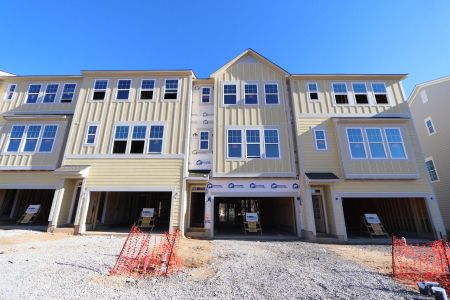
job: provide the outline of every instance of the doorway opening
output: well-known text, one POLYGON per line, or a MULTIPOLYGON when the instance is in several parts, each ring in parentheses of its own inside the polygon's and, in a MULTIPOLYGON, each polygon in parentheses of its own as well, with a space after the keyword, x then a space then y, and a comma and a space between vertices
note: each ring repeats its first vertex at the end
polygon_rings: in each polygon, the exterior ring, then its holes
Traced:
POLYGON ((196 227, 197 228, 204 228, 204 224, 205 204, 205 192, 201 192, 193 191, 191 192, 190 215, 190 227, 192 228, 196 227))

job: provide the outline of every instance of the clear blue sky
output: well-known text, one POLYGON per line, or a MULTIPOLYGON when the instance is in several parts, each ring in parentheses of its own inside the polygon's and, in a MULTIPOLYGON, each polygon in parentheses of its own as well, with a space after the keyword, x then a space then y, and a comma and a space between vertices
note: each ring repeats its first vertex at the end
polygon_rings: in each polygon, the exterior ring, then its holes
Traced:
POLYGON ((410 73, 404 84, 408 96, 415 84, 450 74, 450 0, 406 0, 340 1, 328 0, 294 1, 186 1, 154 1, 144 0, 113 1, 79 1, 49 0, 33 1, 3 0, 2 5, 2 25, 3 37, 0 45, 0 69, 21 75, 36 74, 77 74, 84 69, 193 69, 198 77, 206 77, 222 65, 247 48, 252 48, 292 73, 410 73))

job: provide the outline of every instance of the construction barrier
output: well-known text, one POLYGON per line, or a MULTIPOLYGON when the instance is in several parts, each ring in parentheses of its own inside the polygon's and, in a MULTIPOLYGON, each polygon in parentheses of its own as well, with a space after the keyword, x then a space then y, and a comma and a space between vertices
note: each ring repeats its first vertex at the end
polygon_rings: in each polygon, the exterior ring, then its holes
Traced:
POLYGON ((150 233, 142 232, 137 226, 133 225, 120 253, 115 265, 110 272, 111 275, 139 276, 165 276, 180 270, 182 266, 181 261, 177 255, 180 236, 179 229, 172 233, 167 232, 160 235, 155 235, 150 233))
POLYGON ((392 236, 392 262, 393 276, 401 281, 411 284, 415 284, 422 281, 432 281, 437 282, 450 293, 450 265, 449 261, 450 253, 450 248, 449 243, 442 240, 431 242, 408 244, 405 239, 392 236))

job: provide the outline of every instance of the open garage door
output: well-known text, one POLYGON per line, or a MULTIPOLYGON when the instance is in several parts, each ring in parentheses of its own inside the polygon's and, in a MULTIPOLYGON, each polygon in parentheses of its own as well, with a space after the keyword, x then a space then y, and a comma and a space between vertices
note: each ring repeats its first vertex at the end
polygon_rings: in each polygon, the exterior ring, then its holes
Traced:
POLYGON ((393 234, 401 236, 412 237, 418 237, 433 238, 432 230, 424 198, 343 198, 343 207, 346 227, 348 235, 363 235, 364 233, 361 221, 363 215, 367 213, 376 214, 380 217, 382 223, 389 234, 393 234))
POLYGON ((171 192, 91 192, 89 209, 86 222, 86 226, 87 230, 107 230, 128 231, 133 224, 138 222, 141 212, 143 208, 154 208, 155 226, 154 231, 165 231, 169 230, 170 223, 171 201, 172 197, 171 192))
POLYGON ((296 226, 294 204, 294 199, 290 197, 259 197, 255 198, 251 197, 216 197, 214 200, 214 229, 216 235, 241 235, 245 234, 244 227, 245 212, 258 212, 261 227, 263 235, 296 235, 296 226))
POLYGON ((40 205, 40 211, 32 225, 47 225, 50 212, 55 191, 54 189, 5 189, 0 191, 0 222, 4 224, 12 224, 16 223, 26 210, 29 205, 40 205))

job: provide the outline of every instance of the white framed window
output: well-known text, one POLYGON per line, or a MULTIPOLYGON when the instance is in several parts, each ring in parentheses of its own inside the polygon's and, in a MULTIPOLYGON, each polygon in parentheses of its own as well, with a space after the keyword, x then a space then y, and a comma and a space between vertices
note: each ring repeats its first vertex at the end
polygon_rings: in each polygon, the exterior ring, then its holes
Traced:
POLYGON ((42 138, 40 143, 39 152, 44 152, 48 153, 52 152, 57 132, 59 126, 55 125, 45 125, 43 132, 42 138))
POLYGON ((148 153, 155 154, 161 154, 163 151, 164 128, 164 126, 162 125, 151 125, 150 128, 149 144, 148 149, 148 153))
POLYGON ((209 132, 207 131, 200 131, 199 136, 199 150, 209 150, 209 132))
POLYGON ((407 159, 407 157, 401 132, 400 128, 385 128, 384 130, 389 151, 391 159, 407 159))
POLYGON ((21 143, 23 138, 26 127, 27 126, 21 125, 15 125, 13 126, 12 126, 8 144, 7 148, 7 152, 19 152, 21 143))
POLYGON ((428 117, 424 120, 425 124, 425 125, 427 129, 428 135, 430 135, 430 136, 436 133, 436 131, 432 120, 431 117, 428 117))
POLYGON ((69 103, 73 101, 74 96, 77 84, 75 83, 65 83, 63 87, 63 90, 61 96, 60 102, 63 103, 69 103))
POLYGON ((245 129, 246 137, 246 157, 249 158, 261 158, 261 149, 260 130, 258 129, 247 129, 246 131, 245 129))
POLYGON ((365 159, 367 158, 364 139, 363 134, 362 128, 346 128, 347 136, 347 140, 349 147, 352 160, 353 159, 365 159))
POLYGON ((319 100, 318 92, 319 92, 318 84, 315 82, 308 82, 307 85, 308 96, 309 100, 316 101, 314 100, 319 100))
POLYGON ((85 146, 86 145, 92 146, 95 145, 99 126, 96 124, 88 124, 86 132, 85 142, 85 146))
POLYGON ((245 83, 244 86, 244 104, 247 105, 257 105, 258 103, 258 85, 255 83, 245 83))
POLYGON ((54 103, 55 101, 59 86, 58 84, 47 84, 44 94, 43 101, 43 103, 54 103))
POLYGON ((4 98, 5 100, 9 101, 13 100, 14 97, 16 93, 17 85, 18 84, 9 84, 7 87, 4 98))
POLYGON ((145 125, 135 125, 133 126, 132 127, 132 131, 130 149, 130 154, 143 154, 145 151, 145 146, 147 130, 147 126, 145 125))
POLYGON ((209 87, 202 87, 201 90, 201 103, 209 103, 210 101, 211 92, 211 88, 209 87))
POLYGON ((27 128, 26 136, 24 145, 23 152, 35 152, 41 132, 41 130, 42 126, 38 125, 29 125, 27 128))
POLYGON ((279 104, 279 97, 278 84, 276 83, 266 83, 264 84, 265 104, 268 105, 275 105, 279 104))
POLYGON ((389 104, 386 87, 385 83, 372 83, 372 90, 374 94, 376 104, 380 104, 384 105, 385 104, 389 104))
POLYGON ((223 86, 223 104, 226 105, 236 105, 237 103, 237 84, 231 83, 224 83, 223 86))
POLYGON ((117 81, 116 100, 128 100, 129 98, 132 81, 133 80, 127 79, 121 79, 117 81))
POLYGON ((126 154, 127 150, 127 146, 129 134, 129 126, 127 125, 116 125, 115 128, 112 153, 115 154, 126 154))
POLYGON ((383 139, 382 132, 381 128, 366 128, 365 130, 367 138, 370 157, 373 159, 385 159, 387 158, 385 146, 383 139))
POLYGON ((314 139, 315 145, 316 150, 321 151, 327 150, 326 132, 325 129, 314 129, 313 131, 314 135, 314 139))
POLYGON ((94 86, 93 95, 92 100, 97 101, 101 101, 105 99, 106 95, 106 91, 108 87, 108 80, 100 79, 96 80, 95 79, 94 86))
POLYGON ((179 79, 166 79, 165 81, 164 90, 164 94, 163 99, 166 100, 174 100, 178 99, 179 81, 179 79))
POLYGON ((332 83, 332 88, 334 96, 335 102, 335 104, 340 105, 345 105, 349 104, 348 97, 347 87, 345 83, 332 83))
POLYGON ((439 177, 437 171, 432 157, 429 157, 425 159, 425 161, 426 167, 431 181, 433 182, 437 182, 439 181, 439 177))
POLYGON ((355 102, 356 104, 365 105, 369 104, 369 100, 368 96, 367 87, 365 83, 352 83, 352 87, 355 99, 355 102))
POLYGON ((240 129, 228 129, 227 132, 227 158, 242 158, 242 130, 240 129))
POLYGON ((279 134, 278 129, 264 129, 264 152, 265 158, 272 159, 276 159, 280 158, 280 151, 279 134))
POLYGON ((428 102, 428 98, 427 94, 425 90, 423 90, 420 92, 420 96, 423 104, 427 103, 428 102))
POLYGON ((30 84, 28 90, 25 103, 29 103, 34 104, 38 102, 38 100, 42 84, 30 84))
POLYGON ((153 79, 144 79, 141 81, 140 96, 140 100, 153 100, 155 85, 155 80, 153 79))

